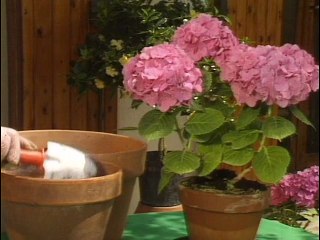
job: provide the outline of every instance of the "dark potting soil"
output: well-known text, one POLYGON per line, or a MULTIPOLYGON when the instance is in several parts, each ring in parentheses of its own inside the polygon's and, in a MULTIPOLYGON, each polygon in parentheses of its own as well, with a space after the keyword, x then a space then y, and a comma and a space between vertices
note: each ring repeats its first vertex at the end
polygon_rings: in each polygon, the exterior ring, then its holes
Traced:
POLYGON ((218 169, 213 172, 209 176, 203 177, 196 176, 188 179, 181 183, 186 186, 194 189, 198 189, 204 191, 220 191, 227 194, 250 194, 255 193, 261 191, 266 191, 267 187, 263 184, 259 183, 260 182, 244 179, 244 178, 233 184, 229 181, 237 176, 235 172, 231 170, 225 169, 218 169))

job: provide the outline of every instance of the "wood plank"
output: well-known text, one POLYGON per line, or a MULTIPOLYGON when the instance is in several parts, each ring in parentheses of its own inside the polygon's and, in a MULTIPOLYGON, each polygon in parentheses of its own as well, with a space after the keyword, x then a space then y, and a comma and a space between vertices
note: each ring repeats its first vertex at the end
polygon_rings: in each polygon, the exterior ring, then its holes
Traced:
POLYGON ((53 73, 52 64, 52 48, 53 44, 52 21, 52 0, 35 0, 34 5, 34 32, 35 36, 34 41, 34 76, 35 92, 36 96, 35 101, 35 125, 37 129, 41 129, 52 128, 52 88, 53 86, 52 81, 53 81, 52 77, 53 73))
POLYGON ((70 87, 67 81, 67 76, 70 71, 70 63, 69 65, 70 57, 70 5, 69 1, 53 0, 53 42, 54 40, 53 49, 53 128, 58 129, 70 129, 70 110, 69 112, 70 104, 70 87))
POLYGON ((241 39, 247 37, 247 30, 248 26, 247 19, 247 0, 236 0, 237 2, 237 10, 235 20, 236 20, 235 25, 236 23, 236 35, 241 39))
POLYGON ((35 111, 34 106, 35 102, 34 69, 34 6, 33 8, 34 2, 33 0, 23 0, 22 3, 22 26, 23 56, 23 69, 22 67, 23 75, 23 114, 24 112, 23 121, 23 129, 35 129, 35 111))
POLYGON ((274 45, 278 46, 281 45, 282 25, 282 13, 284 4, 283 0, 268 0, 267 11, 267 24, 266 33, 267 39, 266 44, 274 45))
POLYGON ((19 130, 23 130, 22 118, 23 120, 22 95, 22 81, 23 77, 22 72, 22 55, 23 57, 22 48, 22 19, 21 15, 22 9, 21 4, 21 0, 7 0, 6 3, 7 14, 7 18, 8 56, 8 89, 10 94, 8 94, 9 98, 9 126, 19 130))
POLYGON ((265 0, 256 0, 257 15, 256 20, 256 37, 255 42, 256 40, 256 45, 265 45, 267 41, 266 38, 266 27, 268 23, 267 20, 267 1, 265 0))
POLYGON ((254 45, 256 45, 257 41, 257 29, 260 27, 257 22, 257 15, 258 8, 256 0, 247 0, 247 4, 246 11, 247 12, 246 23, 247 27, 246 31, 246 35, 250 40, 254 42, 253 46, 254 45))
POLYGON ((103 129, 104 128, 106 132, 115 133, 117 133, 117 92, 112 91, 112 89, 108 89, 108 87, 105 92, 105 97, 104 115, 105 113, 104 120, 105 118, 104 125, 103 129))
MULTIPOLYGON (((85 36, 88 30, 88 18, 89 4, 89 0, 70 0, 71 14, 71 45, 70 49, 71 59, 73 60, 77 59, 78 55, 78 50, 80 46, 84 44, 85 40, 85 36)), ((77 88, 71 88, 71 97, 70 114, 71 112, 70 121, 70 129, 81 129, 83 130, 87 128, 87 95, 79 96, 77 88)))
MULTIPOLYGON (((318 24, 319 18, 319 10, 316 11, 315 6, 319 4, 319 0, 300 0, 298 10, 299 8, 298 16, 296 36, 296 43, 303 49, 304 49, 316 57, 315 50, 315 36, 316 24, 318 24)), ((302 170, 313 165, 319 165, 319 152, 313 153, 308 152, 308 144, 310 139, 310 134, 308 134, 309 127, 299 121, 296 121, 298 136, 292 140, 292 144, 294 152, 296 170, 302 170)), ((312 99, 307 100, 299 104, 299 108, 305 113, 309 119, 311 114, 312 108, 312 99)), ((315 95, 320 93, 312 93, 315 95)))
POLYGON ((87 115, 87 130, 94 131, 101 131, 104 130, 100 128, 99 121, 99 114, 100 110, 99 105, 99 97, 98 93, 94 92, 88 92, 88 97, 87 95, 88 100, 87 115))
POLYGON ((235 0, 228 0, 228 16, 230 19, 232 24, 231 25, 231 29, 235 32, 233 33, 237 33, 236 14, 237 16, 237 1, 235 0))

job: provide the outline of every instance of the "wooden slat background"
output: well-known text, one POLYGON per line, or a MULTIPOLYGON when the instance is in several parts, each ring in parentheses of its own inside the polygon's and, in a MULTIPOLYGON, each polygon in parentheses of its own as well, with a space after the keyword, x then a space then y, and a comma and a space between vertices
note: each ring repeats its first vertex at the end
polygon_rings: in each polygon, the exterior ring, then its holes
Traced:
POLYGON ((228 0, 229 17, 231 18, 232 24, 232 28, 238 37, 242 38, 247 37, 251 40, 254 41, 254 45, 265 44, 276 45, 278 46, 282 44, 283 13, 284 11, 284 0, 228 0))
MULTIPOLYGON (((308 151, 308 146, 311 141, 316 141, 311 138, 319 139, 319 113, 317 99, 319 99, 319 92, 312 95, 309 101, 301 102, 299 106, 314 124, 315 123, 318 127, 317 131, 312 129, 306 125, 300 122, 296 122, 298 129, 298 136, 292 141, 294 148, 294 156, 296 157, 295 168, 299 170, 302 170, 313 165, 319 165, 319 148, 314 152, 308 151), (318 117, 314 115, 318 113, 318 117)), ((316 44, 316 34, 319 34, 319 4, 319 0, 300 0, 299 3, 298 19, 297 23, 296 40, 298 45, 314 56, 317 63, 319 64, 319 45, 319 35, 318 35, 318 41, 316 44)), ((319 141, 315 142, 319 144, 319 141)))
MULTIPOLYGON (((111 92, 107 91, 104 95, 105 102, 101 106, 98 94, 90 93, 80 97, 77 90, 67 84, 67 75, 70 70, 70 62, 78 57, 78 48, 84 43, 85 37, 90 28, 88 19, 89 15, 91 0, 7 0, 8 12, 9 39, 14 45, 9 47, 9 63, 10 100, 10 125, 20 130, 25 129, 77 129, 116 132, 117 124, 117 105, 116 98, 109 99, 111 92), (10 28, 10 24, 20 24, 20 29, 10 28), (22 48, 20 55, 18 48, 21 44, 22 48), (105 118, 101 121, 103 114, 105 118)), ((229 0, 228 4, 230 16, 233 22, 232 28, 239 37, 248 37, 257 44, 268 44, 281 45, 283 0, 229 0)))
POLYGON ((13 23, 17 23, 17 29, 9 34, 9 42, 22 47, 21 51, 13 47, 9 48, 9 57, 11 52, 15 53, 13 58, 9 58, 9 65, 11 69, 9 73, 9 81, 11 85, 10 109, 15 109, 10 115, 10 126, 20 130, 33 129, 71 129, 116 132, 117 124, 117 97, 110 99, 111 92, 107 90, 102 96, 107 100, 103 105, 99 101, 99 95, 91 92, 82 96, 78 95, 78 90, 68 85, 67 76, 70 71, 71 61, 77 59, 79 47, 84 44, 86 35, 90 29, 89 22, 90 0, 7 0, 8 12, 8 28, 13 23), (104 114, 105 118, 101 118, 104 114))

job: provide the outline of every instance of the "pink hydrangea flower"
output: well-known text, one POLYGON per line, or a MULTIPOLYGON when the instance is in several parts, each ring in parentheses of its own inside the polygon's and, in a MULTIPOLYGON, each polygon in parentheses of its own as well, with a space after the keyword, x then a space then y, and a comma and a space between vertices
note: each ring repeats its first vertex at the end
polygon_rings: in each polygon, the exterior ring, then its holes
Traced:
POLYGON ((310 207, 314 207, 318 199, 319 187, 319 166, 313 166, 303 171, 300 171, 295 174, 290 174, 284 177, 282 181, 277 185, 273 186, 271 190, 272 196, 272 205, 278 206, 283 204, 289 201, 295 202, 297 205, 301 206, 310 207))
POLYGON ((202 74, 201 70, 197 68, 193 60, 181 49, 175 45, 166 43, 150 47, 144 48, 141 53, 135 57, 123 68, 124 84, 126 90, 132 93, 134 99, 142 100, 151 106, 155 106, 164 112, 168 111, 174 107, 190 104, 196 94, 201 93, 203 90, 202 84, 203 84, 202 74))
POLYGON ((311 91, 317 91, 319 87, 319 66, 315 64, 313 57, 305 51, 300 49, 297 45, 286 44, 282 47, 268 46, 264 46, 250 47, 243 44, 233 48, 227 60, 220 65, 221 69, 221 78, 230 83, 232 89, 236 99, 240 103, 244 103, 253 108, 259 101, 265 102, 269 105, 275 104, 284 108, 290 105, 296 104, 307 99, 311 91))
POLYGON ((191 20, 187 23, 178 28, 173 37, 173 43, 178 45, 192 57, 196 61, 198 61, 205 57, 212 57, 217 63, 225 60, 228 50, 232 47, 239 44, 239 40, 235 37, 232 31, 229 27, 224 25, 222 21, 208 14, 201 14, 196 18, 191 20))

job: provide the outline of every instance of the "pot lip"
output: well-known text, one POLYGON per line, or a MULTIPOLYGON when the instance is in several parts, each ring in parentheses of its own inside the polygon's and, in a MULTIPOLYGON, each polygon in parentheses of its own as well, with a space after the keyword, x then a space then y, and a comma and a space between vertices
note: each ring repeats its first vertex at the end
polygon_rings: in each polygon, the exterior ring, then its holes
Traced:
POLYGON ((201 190, 203 189, 189 187, 184 185, 183 182, 187 181, 189 179, 193 177, 186 177, 180 181, 179 184, 179 188, 180 190, 184 189, 188 189, 188 191, 198 192, 200 194, 204 194, 209 193, 207 194, 214 193, 215 195, 226 196, 227 196, 231 198, 234 197, 234 198, 243 197, 249 197, 258 196, 262 195, 267 194, 271 191, 271 187, 267 185, 263 185, 266 187, 266 190, 257 190, 256 192, 250 193, 245 193, 239 194, 233 193, 235 194, 229 193, 225 192, 227 191, 212 188, 212 189, 207 191, 201 190))
POLYGON ((106 165, 107 169, 111 168, 111 171, 108 171, 101 176, 92 177, 88 178, 76 179, 48 179, 33 177, 16 175, 4 169, 1 169, 1 176, 5 175, 6 176, 19 180, 24 180, 29 182, 40 183, 51 185, 56 184, 62 185, 77 184, 81 184, 94 181, 95 182, 100 182, 105 180, 105 179, 110 177, 110 175, 114 175, 120 173, 122 174, 122 169, 119 167, 111 163, 107 163, 103 164, 106 165))
POLYGON ((61 206, 85 204, 104 202, 112 200, 121 195, 122 191, 123 177, 122 169, 113 165, 108 163, 106 167, 112 168, 111 170, 106 172, 104 176, 84 179, 67 179, 57 180, 19 176, 5 173, 1 170, 1 200, 5 202, 11 202, 35 205, 48 206, 61 206), (19 191, 15 191, 15 189, 19 189, 19 191))
POLYGON ((55 129, 44 129, 40 130, 23 130, 18 132, 21 133, 35 133, 52 132, 71 133, 88 133, 98 135, 107 135, 121 138, 126 139, 128 139, 135 142, 140 145, 140 146, 132 150, 115 152, 107 153, 87 153, 90 154, 98 155, 102 154, 106 154, 110 155, 122 153, 128 153, 133 152, 146 151, 147 149, 147 143, 143 141, 129 136, 118 134, 102 132, 95 131, 77 130, 56 129, 55 129))

